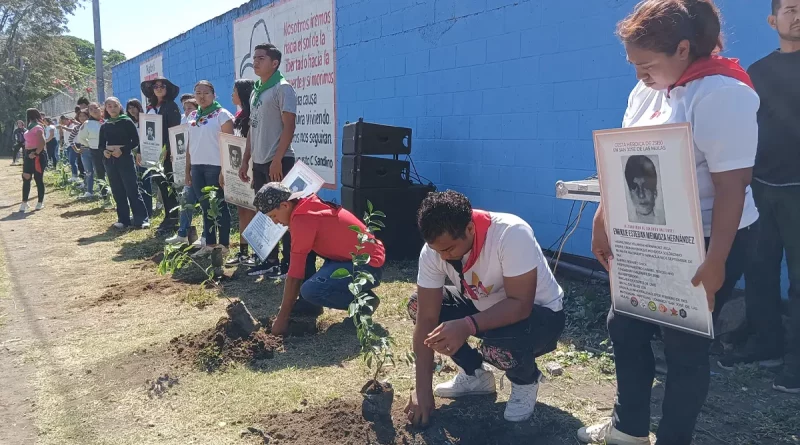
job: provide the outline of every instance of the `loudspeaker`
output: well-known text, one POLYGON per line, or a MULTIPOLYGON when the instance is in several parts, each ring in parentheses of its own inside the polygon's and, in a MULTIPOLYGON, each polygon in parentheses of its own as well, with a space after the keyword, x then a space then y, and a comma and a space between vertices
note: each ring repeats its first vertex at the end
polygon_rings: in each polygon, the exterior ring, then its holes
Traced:
POLYGON ((359 121, 345 125, 343 131, 342 151, 344 155, 360 155, 364 154, 373 155, 407 155, 411 153, 411 146, 412 130, 408 128, 398 127, 364 122, 362 118, 359 121))
POLYGON ((409 178, 410 162, 406 161, 355 155, 343 155, 341 167, 341 177, 342 185, 355 188, 396 188, 407 187, 411 184, 409 178))
POLYGON ((417 228, 417 212, 424 198, 431 192, 435 191, 435 187, 431 185, 412 184, 408 187, 402 188, 387 188, 359 189, 345 186, 341 188, 342 207, 350 211, 359 218, 363 218, 367 208, 367 201, 372 202, 374 210, 381 211, 386 214, 386 218, 381 218, 386 227, 375 233, 376 237, 382 241, 386 248, 387 259, 396 260, 417 260, 424 242, 417 228))

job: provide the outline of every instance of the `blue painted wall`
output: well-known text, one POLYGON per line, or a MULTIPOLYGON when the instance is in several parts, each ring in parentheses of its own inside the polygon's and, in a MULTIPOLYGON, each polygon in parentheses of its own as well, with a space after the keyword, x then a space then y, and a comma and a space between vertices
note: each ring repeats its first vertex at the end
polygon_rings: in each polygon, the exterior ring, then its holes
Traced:
MULTIPOLYGON (((336 19, 338 127, 357 118, 414 128, 413 157, 419 173, 443 188, 464 191, 478 208, 517 213, 532 224, 541 243, 547 248, 563 232, 573 203, 554 199, 555 181, 582 179, 595 172, 591 130, 619 126, 635 77, 614 34, 615 24, 634 8, 634 0, 542 0, 336 0, 336 19)), ((120 65, 113 69, 114 91, 123 99, 139 96, 139 64, 162 51, 165 74, 184 91, 191 91, 196 80, 207 79, 216 85, 222 104, 231 110, 230 93, 234 79, 232 26, 235 18, 272 3, 267 0, 254 0, 120 65)), ((740 58, 746 66, 778 46, 776 37, 766 23, 769 1, 717 0, 726 19, 727 56, 740 58)), ((595 210, 591 205, 565 249, 572 253, 589 256, 591 214, 595 210)))

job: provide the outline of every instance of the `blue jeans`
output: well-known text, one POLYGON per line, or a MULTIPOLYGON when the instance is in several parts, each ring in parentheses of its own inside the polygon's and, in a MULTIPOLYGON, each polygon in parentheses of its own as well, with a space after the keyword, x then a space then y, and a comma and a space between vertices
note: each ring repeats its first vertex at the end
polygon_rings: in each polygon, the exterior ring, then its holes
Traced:
POLYGON ((219 177, 221 170, 221 166, 207 165, 191 165, 191 181, 195 196, 200 201, 203 214, 203 236, 205 237, 207 245, 211 245, 220 244, 227 247, 229 245, 231 218, 228 206, 224 199, 224 191, 220 185, 219 181, 219 177), (219 219, 219 241, 218 239, 214 224, 214 219, 209 216, 209 202, 206 198, 205 200, 202 189, 209 186, 214 186, 218 188, 217 193, 220 214, 219 219))
POLYGON ((151 174, 145 174, 147 168, 145 167, 137 166, 137 182, 147 213, 148 217, 152 217, 153 211, 153 200, 152 189, 151 174))
MULTIPOLYGON (((66 147, 67 155, 71 169, 72 175, 73 177, 77 177, 79 173, 78 164, 78 158, 81 157, 83 161, 85 170, 89 170, 91 168, 86 166, 87 164, 83 154, 79 155, 73 148, 71 145, 66 147)), ((90 149, 86 148, 86 153, 90 149)))
MULTIPOLYGON (((94 189, 94 181, 95 173, 93 157, 91 149, 87 148, 79 155, 84 165, 85 174, 84 178, 85 182, 85 189, 87 193, 93 193, 94 189)), ((70 164, 72 167, 73 175, 77 176, 77 153, 72 148, 68 148, 69 152, 70 164), (72 158, 73 153, 76 155, 75 163, 73 165, 72 158)))
POLYGON ((113 157, 104 159, 108 180, 111 187, 113 196, 116 203, 116 208, 119 222, 127 226, 132 225, 138 227, 144 223, 149 221, 149 216, 147 212, 137 184, 137 174, 134 159, 130 153, 125 153, 117 159, 113 157), (131 211, 133 214, 133 224, 131 224, 131 211))
MULTIPOLYGON (((320 269, 301 286, 300 295, 306 301, 320 306, 342 310, 347 310, 354 297, 347 286, 352 282, 350 278, 342 279, 331 278, 332 273, 341 268, 346 269, 352 273, 353 266, 351 261, 342 262, 325 259, 320 269)), ((382 276, 383 269, 365 265, 362 270, 371 273, 375 280, 374 284, 368 282, 362 290, 366 292, 378 286, 382 276)))
MULTIPOLYGON (((194 212, 194 207, 190 209, 181 209, 180 216, 180 223, 178 231, 178 236, 184 237, 188 236, 188 230, 191 225, 194 212)), ((191 205, 193 206, 197 203, 197 199, 195 195, 193 187, 187 185, 184 189, 184 205, 191 205)))
POLYGON ((59 152, 58 141, 55 139, 50 140, 52 141, 46 143, 46 150, 48 154, 48 157, 51 162, 53 168, 55 169, 58 163, 59 157, 59 152))

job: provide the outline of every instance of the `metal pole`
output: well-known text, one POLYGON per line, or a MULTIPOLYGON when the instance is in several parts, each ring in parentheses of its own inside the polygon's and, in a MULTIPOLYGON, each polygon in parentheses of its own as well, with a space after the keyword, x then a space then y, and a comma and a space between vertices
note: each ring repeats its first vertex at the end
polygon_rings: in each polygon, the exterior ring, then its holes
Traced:
POLYGON ((105 100, 105 92, 103 54, 101 37, 100 18, 100 9, 99 0, 92 0, 93 10, 94 34, 95 55, 96 71, 96 86, 98 102, 102 104, 105 100))

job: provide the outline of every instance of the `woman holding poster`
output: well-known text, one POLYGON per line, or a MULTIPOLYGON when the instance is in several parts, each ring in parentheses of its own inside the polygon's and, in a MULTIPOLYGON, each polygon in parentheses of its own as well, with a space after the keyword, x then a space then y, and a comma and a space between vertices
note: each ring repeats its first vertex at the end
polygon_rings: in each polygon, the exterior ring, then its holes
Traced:
POLYGON ((219 151, 219 133, 233 134, 233 115, 225 109, 217 102, 213 85, 209 81, 202 80, 195 85, 195 98, 200 108, 192 112, 187 119, 189 126, 189 137, 186 161, 185 184, 192 187, 201 205, 204 223, 203 236, 207 243, 194 256, 209 256, 215 247, 223 246, 223 255, 227 255, 229 243, 231 218, 227 204, 224 199, 224 193, 219 180, 222 169, 219 151), (210 204, 202 190, 207 187, 216 187, 219 206, 219 221, 215 221, 209 214, 210 204))
MULTIPOLYGON (((617 33, 624 44, 628 59, 635 68, 639 82, 630 95, 622 127, 637 127, 690 122, 692 126, 697 179, 707 255, 692 281, 693 286, 704 286, 709 312, 729 297, 734 285, 744 271, 758 215, 749 186, 756 152, 758 99, 747 74, 736 61, 715 55, 722 47, 719 11, 710 0, 644 0, 618 26, 617 33)), ((613 419, 579 430, 578 438, 585 443, 630 444, 649 444, 650 410, 650 393, 654 378, 655 364, 650 342, 659 328, 656 324, 612 312, 608 316, 608 330, 614 349, 618 390, 613 419)), ((661 328, 668 368, 662 418, 656 434, 658 444, 691 444, 697 417, 706 399, 710 377, 709 354, 710 339, 672 328, 661 328)), ((634 206, 637 218, 650 217, 644 224, 657 224, 661 216, 651 214, 650 195, 656 195, 656 181, 646 179, 653 167, 645 161, 631 167, 629 185, 632 194, 640 195, 634 206)), ((594 219, 592 246, 593 252, 606 269, 614 267, 601 202, 594 219)))
MULTIPOLYGON (((159 77, 142 82, 141 89, 148 101, 147 114, 157 114, 163 116, 162 139, 165 150, 163 155, 163 168, 166 179, 160 176, 154 177, 153 181, 160 190, 164 206, 165 216, 158 229, 159 234, 165 234, 176 230, 179 222, 179 214, 177 198, 172 181, 172 174, 173 170, 170 149, 169 128, 176 126, 181 124, 181 113, 175 101, 179 93, 179 88, 167 79, 163 77, 159 77)), ((152 137, 148 127, 147 132, 148 138, 155 138, 154 133, 152 137)))

